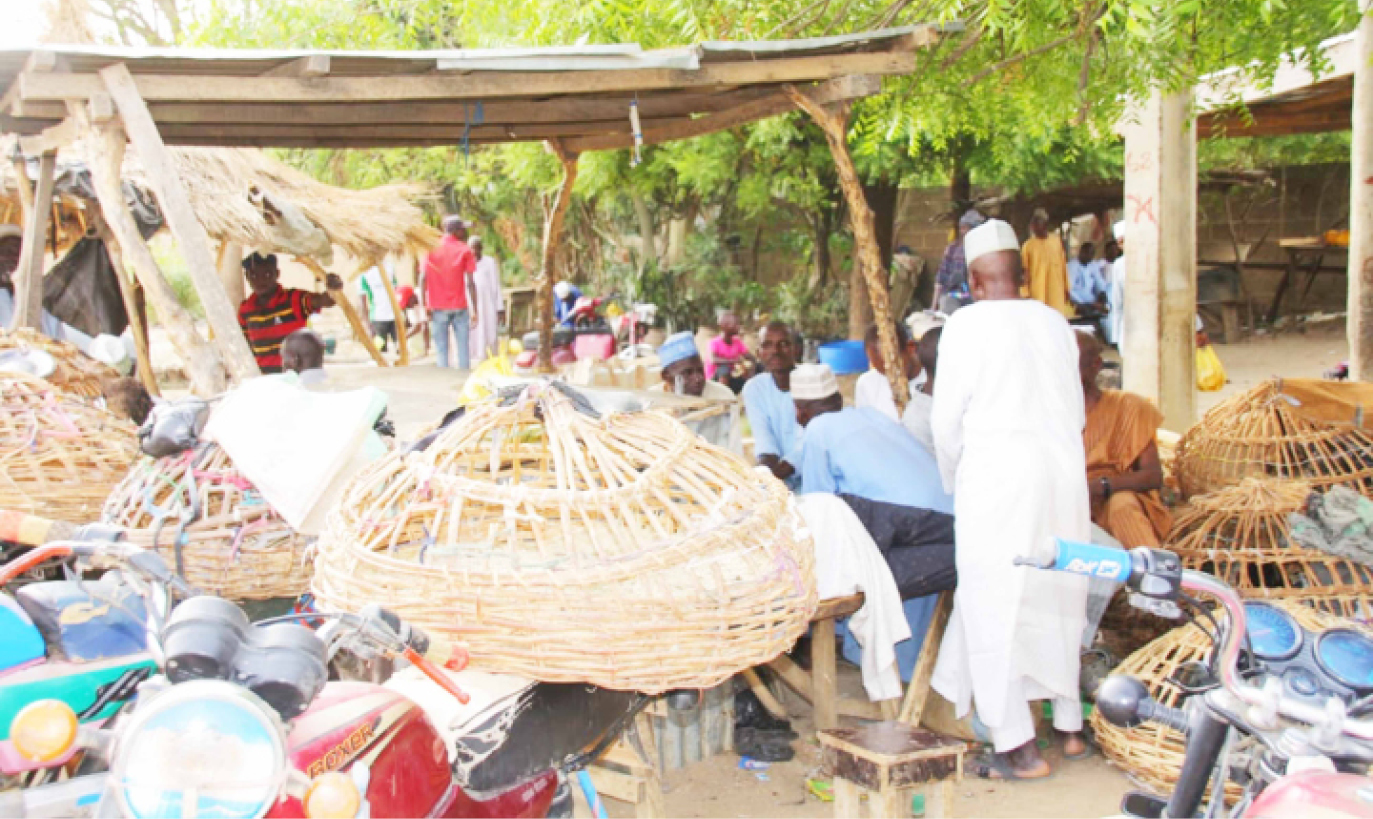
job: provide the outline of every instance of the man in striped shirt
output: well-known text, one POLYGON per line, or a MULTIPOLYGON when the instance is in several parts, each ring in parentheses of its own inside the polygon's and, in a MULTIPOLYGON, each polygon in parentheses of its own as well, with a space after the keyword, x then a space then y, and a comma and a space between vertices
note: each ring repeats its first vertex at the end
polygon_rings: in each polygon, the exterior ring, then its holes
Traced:
MULTIPOLYGON (((279 283, 280 273, 275 255, 262 256, 255 253, 243 260, 246 277, 252 292, 239 306, 238 319, 261 371, 265 374, 282 372, 281 345, 290 334, 305 327, 309 316, 336 303, 331 294, 284 288, 279 283)), ((331 290, 341 288, 343 283, 337 275, 328 274, 325 285, 331 290)))

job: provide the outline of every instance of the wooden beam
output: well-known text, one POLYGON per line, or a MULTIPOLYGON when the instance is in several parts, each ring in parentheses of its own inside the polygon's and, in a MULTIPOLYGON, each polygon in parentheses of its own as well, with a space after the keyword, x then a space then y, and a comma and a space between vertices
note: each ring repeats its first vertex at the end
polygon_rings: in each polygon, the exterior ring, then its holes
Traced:
MULTIPOLYGON (((550 124, 461 126, 416 123, 386 124, 322 125, 294 122, 233 124, 219 123, 202 125, 190 124, 161 124, 159 129, 165 141, 172 145, 182 140, 235 139, 251 138, 269 140, 274 138, 336 140, 341 139, 357 141, 374 139, 395 140, 411 139, 426 140, 445 140, 450 144, 458 144, 465 140, 540 140, 552 137, 609 134, 629 128, 627 116, 622 119, 598 121, 574 121, 550 124)), ((682 117, 647 120, 660 128, 699 122, 682 117)))
MULTIPOLYGON (((807 112, 825 134, 850 214, 850 221, 853 229, 857 263, 867 287, 879 336, 879 345, 885 361, 901 361, 894 320, 891 314, 887 272, 883 266, 875 232, 875 217, 865 198, 861 182, 847 147, 847 128, 849 103, 843 102, 826 106, 816 101, 809 93, 788 85, 787 92, 795 104, 807 112)), ((903 411, 908 399, 909 385, 900 366, 887 367, 887 377, 899 412, 903 411)))
MULTIPOLYGON (((377 349, 373 341, 370 329, 358 314, 356 308, 347 298, 341 287, 328 289, 336 304, 344 314, 357 339, 377 364, 383 368, 391 366, 377 349)), ((327 285, 328 274, 312 257, 296 256, 295 261, 310 269, 318 281, 327 285)))
POLYGON ((551 210, 545 220, 542 253, 542 269, 537 288, 540 314, 540 337, 539 360, 541 371, 553 372, 551 360, 552 351, 553 309, 553 288, 557 245, 561 239, 565 216, 578 173, 578 155, 565 149, 559 140, 549 140, 548 149, 557 156, 564 169, 564 177, 551 210))
POLYGON ((138 307, 134 283, 129 280, 117 239, 98 208, 91 208, 91 223, 97 235, 103 243, 117 281, 133 338, 139 379, 152 396, 161 396, 150 356, 150 348, 147 330, 138 307))
MULTIPOLYGON (((168 101, 313 103, 330 102, 382 102, 390 100, 482 100, 491 98, 645 92, 655 90, 828 80, 850 74, 906 74, 916 68, 915 54, 875 52, 716 63, 694 70, 644 69, 618 71, 526 72, 480 72, 464 74, 302 78, 272 77, 258 78, 141 74, 131 79, 144 102, 168 101)), ((87 98, 104 90, 100 77, 89 74, 49 74, 26 72, 20 76, 20 99, 27 101, 87 98)))
POLYGON ((73 142, 77 139, 79 129, 74 120, 67 118, 58 124, 43 131, 37 135, 20 138, 20 150, 27 155, 38 155, 55 152, 73 142))
MULTIPOLYGON (((654 126, 643 124, 643 143, 656 144, 717 132, 794 110, 794 104, 786 92, 780 90, 773 94, 708 116, 654 126)), ((808 92, 819 104, 827 104, 871 95, 881 91, 881 78, 874 75, 853 75, 829 81, 808 92)), ((570 149, 580 152, 596 150, 609 150, 633 147, 633 136, 629 131, 629 124, 626 120, 618 124, 619 133, 569 139, 564 142, 570 149)))
POLYGON ((177 241, 213 333, 213 340, 230 375, 239 381, 259 375, 260 371, 238 323, 237 305, 231 304, 220 282, 205 230, 194 212, 178 171, 125 64, 116 63, 101 70, 100 77, 119 112, 131 143, 139 155, 148 179, 157 195, 162 212, 177 241))
POLYGON ((117 114, 112 98, 106 93, 93 94, 88 103, 90 118, 93 123, 99 125, 114 119, 117 114))
POLYGON ((55 152, 46 152, 40 157, 39 174, 31 204, 26 213, 20 258, 16 269, 15 286, 15 314, 12 325, 16 328, 26 327, 41 331, 42 300, 44 259, 50 220, 56 156, 55 152))
POLYGON ((317 54, 296 59, 265 72, 260 76, 269 77, 320 77, 328 75, 331 69, 331 59, 329 55, 317 54))
POLYGON ((86 153, 102 216, 118 242, 122 254, 129 259, 142 286, 187 367, 193 393, 205 398, 222 393, 226 385, 224 369, 215 352, 196 331, 192 317, 181 304, 142 237, 123 194, 121 172, 126 136, 115 122, 92 131, 87 112, 79 102, 72 102, 72 114, 87 130, 86 153))

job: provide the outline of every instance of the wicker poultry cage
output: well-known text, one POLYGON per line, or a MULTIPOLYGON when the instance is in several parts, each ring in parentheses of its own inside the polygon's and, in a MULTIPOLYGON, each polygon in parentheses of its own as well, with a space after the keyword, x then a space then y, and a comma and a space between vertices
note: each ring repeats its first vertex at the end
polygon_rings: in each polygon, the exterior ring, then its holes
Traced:
POLYGON ((158 459, 144 457, 110 495, 104 509, 105 522, 128 528, 128 540, 144 548, 154 548, 192 585, 202 591, 234 600, 258 600, 298 596, 308 589, 312 569, 309 557, 310 540, 288 525, 237 470, 226 453, 216 444, 204 443, 195 449, 158 459))
POLYGON ((1302 546, 1291 540, 1290 514, 1302 511, 1312 487, 1300 481, 1272 481, 1250 478, 1235 486, 1191 499, 1189 506, 1177 514, 1167 547, 1179 555, 1185 568, 1206 572, 1220 578, 1248 599, 1295 601, 1332 614, 1359 620, 1373 619, 1373 567, 1302 546))
MULTIPOLYGON (((1177 782, 1186 750, 1186 739, 1180 732, 1156 723, 1148 723, 1128 730, 1112 725, 1094 710, 1090 722, 1098 745, 1107 758, 1125 770, 1132 778, 1148 789, 1160 794, 1171 793, 1177 782)), ((1189 662, 1208 660, 1212 647, 1211 639, 1196 625, 1190 623, 1172 630, 1127 657, 1112 673, 1135 677, 1145 684, 1152 698, 1166 706, 1179 707, 1185 695, 1174 681, 1180 667, 1189 662)), ((1288 601, 1273 601, 1274 605, 1292 614, 1301 626, 1313 632, 1349 626, 1349 622, 1288 601)), ((1232 802, 1241 796, 1239 785, 1228 781, 1226 788, 1227 801, 1232 802)))
POLYGON ((98 398, 102 395, 102 384, 104 380, 118 377, 117 371, 105 364, 87 356, 72 344, 51 339, 34 330, 27 328, 20 328, 9 331, 0 330, 0 355, 10 350, 36 349, 47 353, 54 359, 55 369, 45 380, 61 391, 87 399, 98 398))
POLYGON ((1252 476, 1307 481, 1317 488, 1344 483, 1373 497, 1373 418, 1369 418, 1365 408, 1373 407, 1373 384, 1332 382, 1304 379, 1273 379, 1215 406, 1184 435, 1177 448, 1176 469, 1179 486, 1184 496, 1213 492, 1252 476))
POLYGON ((705 443, 677 422, 656 411, 598 415, 577 393, 554 381, 471 406, 422 452, 394 453, 368 468, 350 483, 321 537, 312 589, 322 607, 349 610, 378 601, 412 621, 465 647, 479 666, 553 682, 581 682, 653 693, 676 687, 706 688, 788 649, 805 629, 816 604, 812 544, 782 483, 759 475, 738 457, 705 443))
POLYGON ((19 373, 4 373, 0 375, 0 509, 18 511, 77 524, 89 523, 98 517, 105 498, 126 473, 139 452, 134 427, 106 411, 62 391, 42 379, 19 373))

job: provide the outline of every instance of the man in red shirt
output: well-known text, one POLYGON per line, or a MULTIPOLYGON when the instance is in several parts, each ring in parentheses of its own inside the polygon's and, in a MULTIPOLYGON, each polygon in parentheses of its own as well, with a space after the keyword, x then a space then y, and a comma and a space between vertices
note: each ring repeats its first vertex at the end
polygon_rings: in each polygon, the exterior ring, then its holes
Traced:
MULTIPOLYGON (((261 371, 265 374, 282 372, 281 348, 286 337, 306 326, 309 315, 336 304, 330 292, 318 293, 297 289, 283 288, 280 283, 276 255, 261 256, 256 252, 241 262, 252 292, 238 307, 238 320, 261 371)), ((337 275, 328 274, 325 287, 332 289, 342 288, 342 281, 337 275)))
POLYGON ((430 314, 430 321, 439 367, 448 368, 449 331, 456 337, 459 369, 470 370, 469 333, 479 320, 473 274, 476 268, 476 257, 466 242, 469 224, 456 215, 448 215, 443 221, 444 236, 439 245, 428 255, 421 272, 418 289, 430 314))

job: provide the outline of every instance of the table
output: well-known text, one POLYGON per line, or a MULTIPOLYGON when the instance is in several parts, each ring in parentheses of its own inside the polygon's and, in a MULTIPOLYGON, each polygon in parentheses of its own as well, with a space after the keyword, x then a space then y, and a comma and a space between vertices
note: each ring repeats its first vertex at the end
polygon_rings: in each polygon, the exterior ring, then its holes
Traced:
POLYGON ((1272 325, 1278 317, 1283 297, 1298 275, 1306 273, 1306 281, 1296 305, 1297 311, 1302 308, 1318 274, 1324 272, 1347 273, 1348 264, 1347 259, 1348 247, 1329 244, 1321 237, 1293 237, 1280 240, 1279 245, 1287 255, 1287 264, 1266 316, 1267 324, 1272 325), (1343 263, 1338 265, 1325 265, 1325 257, 1332 254, 1343 255, 1343 263))

